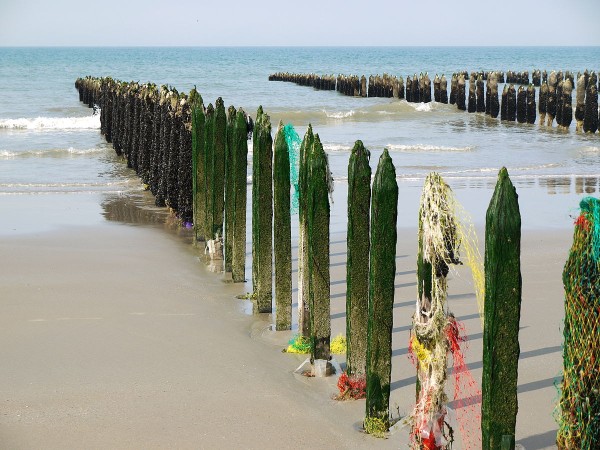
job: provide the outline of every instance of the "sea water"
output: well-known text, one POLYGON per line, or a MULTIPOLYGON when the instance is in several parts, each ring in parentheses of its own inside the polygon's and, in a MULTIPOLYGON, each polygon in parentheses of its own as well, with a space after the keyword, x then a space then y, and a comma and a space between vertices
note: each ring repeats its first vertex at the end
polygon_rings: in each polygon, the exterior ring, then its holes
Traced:
MULTIPOLYGON (((386 73, 403 77, 424 72, 449 76, 455 71, 562 70, 578 71, 600 69, 600 47, 555 48, 515 47, 480 48, 450 47, 381 48, 226 48, 0 48, 0 220, 6 228, 12 209, 39 195, 45 195, 48 211, 75 216, 77 200, 93 198, 99 208, 90 211, 99 220, 105 220, 108 206, 124 196, 139 195, 143 188, 135 174, 119 159, 100 133, 99 116, 80 102, 74 84, 76 78, 89 75, 170 85, 186 93, 195 85, 207 104, 222 96, 227 106, 243 107, 252 117, 260 104, 271 117, 274 130, 279 121, 292 124, 302 137, 309 122, 323 142, 336 183, 334 228, 343 229, 348 157, 355 140, 360 139, 371 151, 373 172, 384 148, 388 148, 394 162, 400 187, 399 225, 415 226, 420 189, 426 174, 434 170, 441 173, 478 224, 483 222, 499 168, 506 165, 519 193, 524 227, 569 226, 581 196, 597 194, 600 171, 600 134, 590 135, 575 132, 574 122, 568 132, 534 125, 501 122, 484 115, 458 111, 455 105, 412 103, 396 99, 346 97, 334 91, 320 91, 288 83, 267 81, 271 72, 372 75, 386 73)), ((72 223, 67 217, 59 223, 72 223)))

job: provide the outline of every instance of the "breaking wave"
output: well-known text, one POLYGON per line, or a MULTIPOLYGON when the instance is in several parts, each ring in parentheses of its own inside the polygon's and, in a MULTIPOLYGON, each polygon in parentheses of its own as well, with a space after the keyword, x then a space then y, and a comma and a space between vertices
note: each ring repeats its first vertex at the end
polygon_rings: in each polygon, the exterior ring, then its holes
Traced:
POLYGON ((36 130, 66 130, 89 129, 100 129, 100 116, 97 114, 92 116, 65 118, 47 117, 8 119, 0 119, 0 129, 36 130))

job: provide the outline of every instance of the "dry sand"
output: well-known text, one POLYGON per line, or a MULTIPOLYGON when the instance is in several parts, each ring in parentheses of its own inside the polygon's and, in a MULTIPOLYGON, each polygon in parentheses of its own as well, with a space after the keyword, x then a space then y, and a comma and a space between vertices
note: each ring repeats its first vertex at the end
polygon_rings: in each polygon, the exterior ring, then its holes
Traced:
MULTIPOLYGON (((271 317, 248 315, 248 302, 234 298, 250 289, 248 285, 222 284, 220 276, 208 272, 188 232, 175 232, 164 226, 164 215, 118 200, 103 204, 104 215, 112 221, 15 235, 5 232, 0 234, 0 401, 0 447, 9 449, 128 448, 405 448, 409 438, 405 429, 382 441, 357 431, 364 414, 364 401, 338 403, 332 400, 335 379, 308 379, 292 374, 304 357, 280 353, 291 333, 270 331, 271 317)), ((517 441, 528 449, 552 448, 557 427, 551 415, 558 395, 553 382, 560 375, 563 307, 561 272, 570 245, 571 231, 528 231, 523 234, 523 297, 517 441)), ((408 333, 416 295, 415 271, 416 229, 399 229, 391 404, 403 414, 409 413, 414 399, 415 372, 407 356, 408 333)), ((449 280, 450 308, 464 322, 471 337, 468 359, 476 381, 481 379, 481 327, 467 270, 462 269, 449 280)), ((345 330, 345 233, 333 232, 332 237, 332 335, 345 330)))

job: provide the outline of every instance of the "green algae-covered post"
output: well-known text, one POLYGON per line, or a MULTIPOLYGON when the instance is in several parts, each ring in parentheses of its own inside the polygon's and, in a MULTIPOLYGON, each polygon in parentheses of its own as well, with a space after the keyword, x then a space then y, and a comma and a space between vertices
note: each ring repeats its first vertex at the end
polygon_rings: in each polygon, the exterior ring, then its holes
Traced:
POLYGON ((330 315, 330 278, 329 257, 330 239, 329 235, 330 215, 329 192, 329 170, 327 157, 317 133, 314 137, 313 149, 308 156, 308 175, 307 179, 308 195, 306 206, 306 212, 308 227, 307 239, 308 251, 308 256, 310 318, 311 348, 311 362, 318 360, 330 360, 330 334, 331 330, 330 315))
POLYGON ((213 230, 213 197, 215 177, 214 170, 214 149, 215 141, 214 137, 215 125, 215 111, 211 102, 206 109, 205 114, 205 151, 204 155, 205 179, 205 192, 206 212, 205 219, 206 241, 214 239, 213 230))
POLYGON ((252 274, 253 288, 256 299, 257 313, 270 313, 272 309, 272 277, 273 243, 272 233, 273 217, 273 169, 272 164, 273 156, 270 117, 263 112, 262 107, 259 107, 257 113, 253 134, 253 164, 252 187, 252 274))
POLYGON ((233 163, 234 145, 234 135, 237 111, 233 105, 228 108, 227 129, 227 139, 225 163, 225 209, 224 220, 225 224, 224 245, 224 270, 227 274, 232 272, 232 257, 233 229, 235 210, 234 187, 234 167, 233 163))
POLYGON ((232 245, 232 277, 234 282, 245 282, 246 237, 247 173, 247 159, 248 147, 247 138, 248 134, 247 117, 242 108, 237 111, 232 142, 233 152, 233 166, 232 171, 233 181, 234 211, 232 245))
POLYGON ((214 131, 213 176, 214 176, 212 207, 213 221, 212 238, 215 239, 217 235, 222 238, 223 234, 224 210, 225 161, 226 155, 227 125, 227 116, 223 100, 220 96, 215 102, 214 131))
POLYGON ((306 338, 310 338, 310 307, 309 294, 308 247, 308 229, 307 212, 308 190, 308 158, 313 149, 314 137, 311 125, 309 125, 300 148, 299 165, 299 233, 298 256, 298 324, 299 333, 306 338))
POLYGON ((358 140, 353 147, 348 164, 348 225, 347 229, 346 306, 347 369, 348 374, 360 376, 364 376, 366 368, 366 355, 369 287, 370 215, 371 180, 370 153, 364 146, 362 141, 358 140))
POLYGON ((386 148, 379 161, 373 184, 371 214, 371 239, 369 281, 369 308, 366 381, 366 410, 365 429, 378 428, 373 422, 382 423, 385 432, 389 426, 389 406, 391 363, 391 344, 393 323, 394 281, 396 268, 397 214, 398 189, 394 166, 386 148))
POLYGON ((207 239, 206 220, 206 184, 205 161, 205 119, 204 108, 202 103, 202 99, 199 95, 193 102, 192 111, 192 141, 193 173, 193 196, 194 224, 195 236, 197 241, 203 241, 207 239))
POLYGON ((499 449, 504 435, 515 435, 516 418, 518 409, 517 392, 518 364, 520 350, 518 337, 520 316, 522 283, 520 265, 521 219, 517 194, 506 169, 501 168, 495 190, 486 214, 485 249, 485 291, 483 345, 482 404, 482 449, 499 449))
POLYGON ((600 368, 600 291, 600 201, 592 197, 586 197, 580 201, 580 214, 575 223, 573 242, 563 273, 563 282, 565 293, 565 315, 563 333, 563 375, 559 403, 557 445, 559 449, 600 449, 600 399, 599 395, 600 379, 598 375, 600 368))
POLYGON ((277 237, 274 244, 275 262, 275 292, 276 314, 276 330, 286 330, 291 329, 292 313, 292 288, 291 233, 290 192, 290 162, 288 145, 286 140, 283 123, 280 122, 275 140, 273 181, 274 191, 274 229, 277 237))

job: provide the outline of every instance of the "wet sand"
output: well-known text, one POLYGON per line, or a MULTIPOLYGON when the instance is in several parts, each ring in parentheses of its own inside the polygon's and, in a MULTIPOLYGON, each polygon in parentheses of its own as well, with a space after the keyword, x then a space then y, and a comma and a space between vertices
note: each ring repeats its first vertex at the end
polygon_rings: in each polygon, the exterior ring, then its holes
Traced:
MULTIPOLYGON (((249 285, 223 284, 219 275, 208 272, 188 231, 175 231, 162 212, 122 198, 101 201, 103 217, 71 226, 18 232, 18 220, 11 221, 11 229, 0 230, 0 300, 3 312, 0 316, 0 388, 1 395, 0 440, 4 449, 52 448, 405 448, 408 442, 407 430, 400 430, 385 441, 358 432, 364 413, 364 401, 338 403, 330 399, 335 392, 335 379, 306 379, 292 373, 305 357, 280 353, 292 332, 270 332, 271 317, 249 315, 249 302, 234 297, 251 289, 249 285)), ((523 233, 523 297, 517 441, 528 449, 553 448, 556 428, 552 413, 558 395, 553 383, 560 376, 563 306, 561 273, 571 240, 570 229, 528 230, 523 233)), ((415 270, 416 228, 399 229, 394 327, 391 410, 409 414, 414 398, 415 371, 407 356, 408 333, 416 295, 415 270)), ((450 308, 464 322, 471 339, 467 359, 477 382, 481 376, 481 327, 467 269, 461 269, 449 280, 450 308)), ((332 335, 345 332, 345 238, 338 211, 332 215, 331 280, 332 335)))

